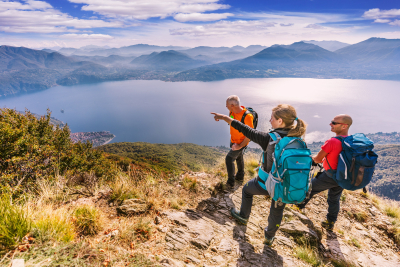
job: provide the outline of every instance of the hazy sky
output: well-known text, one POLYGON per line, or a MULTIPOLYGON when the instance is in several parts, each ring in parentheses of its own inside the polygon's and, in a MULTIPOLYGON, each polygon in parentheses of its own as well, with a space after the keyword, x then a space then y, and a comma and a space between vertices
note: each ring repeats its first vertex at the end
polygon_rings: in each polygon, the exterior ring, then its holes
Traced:
POLYGON ((176 45, 193 47, 202 45, 216 46, 289 44, 301 40, 336 40, 348 43, 356 43, 371 37, 400 38, 400 0, 394 0, 220 0, 51 0, 42 1, 28 0, 0 0, 0 45, 10 45, 36 48, 60 46, 65 47, 79 47, 91 44, 117 47, 141 43, 156 45, 176 45))

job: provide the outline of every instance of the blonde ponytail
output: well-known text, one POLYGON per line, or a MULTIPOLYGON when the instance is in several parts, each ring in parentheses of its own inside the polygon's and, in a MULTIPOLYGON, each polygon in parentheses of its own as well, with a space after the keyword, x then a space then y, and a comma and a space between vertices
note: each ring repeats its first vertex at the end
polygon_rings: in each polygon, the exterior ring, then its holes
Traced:
POLYGON ((272 109, 272 113, 273 111, 273 116, 277 119, 281 118, 284 123, 285 123, 286 127, 286 128, 290 128, 290 131, 288 132, 288 136, 299 137, 301 137, 305 135, 307 126, 305 122, 297 117, 297 113, 294 107, 290 105, 286 104, 281 104, 272 109), (295 120, 296 121, 296 125, 294 127, 294 125, 295 120))

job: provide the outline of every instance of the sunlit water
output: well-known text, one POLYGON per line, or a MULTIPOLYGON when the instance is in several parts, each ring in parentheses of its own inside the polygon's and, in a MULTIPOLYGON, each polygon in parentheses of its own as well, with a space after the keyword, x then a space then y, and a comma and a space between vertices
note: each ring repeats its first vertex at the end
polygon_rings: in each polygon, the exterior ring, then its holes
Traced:
POLYGON ((213 82, 193 82, 129 81, 109 82, 98 84, 67 87, 59 86, 43 91, 0 100, 0 107, 7 107, 22 110, 26 108, 34 113, 45 114, 48 107, 52 112, 52 116, 67 123, 72 132, 108 130, 117 136, 112 142, 132 142, 141 141, 155 143, 173 143, 188 142, 203 145, 229 145, 229 126, 223 122, 215 122, 210 112, 226 113, 225 100, 231 94, 239 95, 243 105, 253 107, 260 115, 259 129, 267 131, 270 127, 268 122, 273 106, 282 103, 292 104, 297 110, 299 117, 308 123, 308 141, 319 141, 327 138, 330 134, 329 122, 337 114, 346 113, 352 116, 354 121, 351 132, 362 132, 367 133, 400 131, 400 109, 398 101, 400 94, 400 82, 390 81, 278 78, 280 79, 235 79, 213 82))

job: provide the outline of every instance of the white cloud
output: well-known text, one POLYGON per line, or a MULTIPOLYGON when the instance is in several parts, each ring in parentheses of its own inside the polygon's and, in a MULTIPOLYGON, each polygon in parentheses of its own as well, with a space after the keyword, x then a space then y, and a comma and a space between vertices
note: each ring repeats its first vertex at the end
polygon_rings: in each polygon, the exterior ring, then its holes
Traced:
POLYGON ((3 0, 0 0, 0 31, 6 32, 27 33, 27 32, 40 33, 70 32, 74 29, 79 29, 103 27, 122 27, 123 23, 115 21, 109 22, 101 20, 92 20, 78 19, 54 9, 51 5, 43 1, 26 0, 24 4, 19 2, 11 2, 3 0))
POLYGON ((82 39, 111 39, 115 38, 109 35, 101 34, 64 34, 59 37, 64 38, 82 39))
POLYGON ((171 16, 178 17, 178 21, 203 21, 218 20, 228 17, 227 13, 221 14, 204 14, 200 17, 198 13, 213 11, 230 8, 230 6, 225 4, 218 4, 219 0, 171 0, 167 1, 163 0, 100 0, 69 0, 69 2, 83 4, 82 10, 95 12, 108 17, 121 17, 131 19, 145 20, 149 18, 153 18, 158 17, 162 19, 171 16))
POLYGON ((388 23, 392 21, 388 19, 387 19, 377 19, 373 21, 376 23, 388 23))
POLYGON ((179 35, 202 36, 224 35, 235 34, 253 34, 256 32, 268 32, 268 29, 275 26, 276 23, 272 22, 258 21, 260 20, 247 21, 240 20, 236 21, 221 21, 211 24, 207 24, 202 26, 188 27, 187 28, 171 29, 170 32, 171 35, 179 35))
POLYGON ((382 10, 378 9, 380 8, 374 8, 376 9, 371 9, 367 11, 363 14, 363 17, 367 19, 374 19, 375 24, 376 23, 388 23, 389 25, 396 26, 400 26, 400 20, 394 18, 400 18, 400 9, 382 10), (396 19, 392 21, 391 19, 396 19))
POLYGON ((295 25, 292 23, 286 23, 288 24, 281 23, 280 26, 287 27, 295 25))
POLYGON ((395 26, 400 26, 400 20, 394 20, 394 21, 389 23, 390 25, 395 26))
POLYGON ((315 132, 311 132, 307 134, 306 133, 305 140, 308 143, 320 142, 323 142, 329 139, 334 136, 334 133, 332 132, 327 132, 313 131, 315 132))
POLYGON ((381 38, 396 39, 400 38, 400 31, 396 31, 392 32, 385 32, 377 34, 376 36, 381 38))
POLYGON ((310 24, 308 25, 304 28, 317 29, 322 29, 326 28, 322 26, 317 24, 310 24))
POLYGON ((316 118, 322 118, 317 114, 312 117, 316 118))
POLYGON ((375 9, 371 9, 365 12, 364 11, 363 17, 367 19, 372 19, 376 20, 377 19, 388 18, 392 18, 400 16, 400 9, 382 10, 381 10, 378 8, 373 8, 375 9))
POLYGON ((230 16, 234 16, 234 14, 228 13, 215 13, 205 14, 199 13, 183 14, 181 13, 174 16, 174 19, 180 22, 195 21, 214 21, 218 20, 225 19, 230 16))

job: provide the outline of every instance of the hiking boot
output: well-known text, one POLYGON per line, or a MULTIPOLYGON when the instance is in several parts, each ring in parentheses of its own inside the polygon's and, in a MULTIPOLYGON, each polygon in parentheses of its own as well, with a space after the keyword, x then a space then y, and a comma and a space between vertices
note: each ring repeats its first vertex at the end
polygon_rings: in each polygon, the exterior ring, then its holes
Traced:
POLYGON ((248 221, 248 219, 246 219, 240 216, 240 212, 238 211, 234 208, 233 207, 230 211, 231 215, 235 218, 238 223, 243 225, 247 225, 248 221))
POLYGON ((275 239, 275 237, 270 238, 266 237, 265 238, 263 243, 268 246, 271 247, 273 243, 273 242, 275 239))
POLYGON ((331 232, 332 231, 333 231, 334 226, 335 222, 332 222, 328 220, 321 222, 321 226, 326 229, 326 230, 331 232))
POLYGON ((239 182, 243 182, 244 180, 244 175, 236 175, 235 177, 235 181, 239 182))
POLYGON ((235 182, 232 178, 232 180, 228 179, 225 185, 226 190, 230 190, 234 188, 235 184, 235 182))

